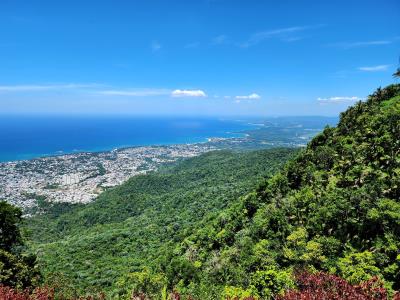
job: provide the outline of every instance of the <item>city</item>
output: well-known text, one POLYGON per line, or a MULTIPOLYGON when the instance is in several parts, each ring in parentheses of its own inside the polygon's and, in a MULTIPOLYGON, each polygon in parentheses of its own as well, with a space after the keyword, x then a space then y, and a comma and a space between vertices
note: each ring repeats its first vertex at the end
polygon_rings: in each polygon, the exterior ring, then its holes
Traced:
POLYGON ((181 158, 192 157, 217 148, 207 144, 195 144, 189 145, 183 144, 181 145, 139 147, 118 149, 104 152, 81 153, 46 157, 30 160, 9 162, 0 164, 0 198, 20 207, 25 210, 34 207, 40 198, 50 202, 88 203, 93 200, 106 189, 122 183, 132 176, 145 173, 156 169, 161 164, 175 161, 181 158))

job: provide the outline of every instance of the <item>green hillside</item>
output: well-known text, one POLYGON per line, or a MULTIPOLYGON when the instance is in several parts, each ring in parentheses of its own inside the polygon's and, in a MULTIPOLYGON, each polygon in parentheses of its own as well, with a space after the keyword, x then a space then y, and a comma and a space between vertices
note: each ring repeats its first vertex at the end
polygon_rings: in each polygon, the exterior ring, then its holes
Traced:
POLYGON ((238 200, 240 196, 252 190, 261 182, 281 168, 285 162, 295 154, 298 150, 288 149, 269 150, 238 153, 223 151, 210 152, 195 158, 184 160, 177 164, 147 175, 136 176, 120 186, 101 194, 96 202, 86 205, 71 205, 42 203, 43 213, 27 220, 26 226, 32 241, 31 246, 37 251, 40 264, 48 284, 61 284, 68 287, 69 291, 77 290, 82 293, 100 290, 111 291, 117 290, 117 281, 129 272, 140 271, 145 267, 158 271, 164 257, 172 252, 177 243, 183 240, 202 219, 216 214, 238 200))
POLYGON ((392 85, 383 89, 379 89, 364 102, 357 103, 341 115, 339 124, 335 127, 327 127, 302 150, 279 149, 239 153, 223 151, 208 153, 147 175, 134 177, 124 184, 101 195, 98 200, 88 205, 43 205, 43 213, 28 220, 26 227, 32 239, 31 246, 37 253, 47 284, 64 287, 63 293, 68 296, 75 290, 82 294, 106 290, 108 297, 130 299, 132 292, 146 294, 152 299, 166 299, 166 291, 176 291, 186 299, 268 299, 296 287, 295 274, 304 270, 335 274, 355 285, 375 277, 383 281, 390 293, 400 289, 400 85, 392 85))
POLYGON ((400 85, 392 85, 383 89, 379 89, 364 102, 357 103, 342 114, 338 126, 334 128, 327 128, 310 142, 305 150, 287 164, 283 170, 214 218, 201 224, 196 231, 179 244, 166 260, 162 270, 171 286, 198 299, 217 299, 222 294, 241 297, 247 295, 267 298, 293 286, 292 273, 300 269, 319 270, 336 274, 346 279, 351 283, 358 283, 376 275, 384 280, 387 287, 400 290, 400 85))

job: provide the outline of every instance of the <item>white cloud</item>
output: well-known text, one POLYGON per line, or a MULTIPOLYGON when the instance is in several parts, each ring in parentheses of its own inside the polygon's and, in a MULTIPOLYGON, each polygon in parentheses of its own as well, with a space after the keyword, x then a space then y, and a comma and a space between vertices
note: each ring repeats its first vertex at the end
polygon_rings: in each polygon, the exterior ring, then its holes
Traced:
POLYGON ((241 100, 246 99, 253 100, 257 100, 261 98, 261 96, 255 93, 253 93, 249 95, 237 96, 234 98, 241 100))
POLYGON ((0 92, 23 92, 28 91, 32 92, 37 91, 47 91, 51 90, 70 89, 91 88, 100 86, 102 85, 96 84, 80 84, 71 83, 67 84, 59 84, 37 85, 8 85, 0 86, 0 92))
POLYGON ((328 46, 344 48, 345 49, 361 47, 374 46, 385 45, 390 44, 393 42, 390 40, 373 40, 375 41, 371 41, 353 42, 342 42, 338 43, 330 44, 328 46))
POLYGON ((286 42, 292 42, 297 41, 303 38, 295 35, 299 33, 313 28, 318 28, 324 25, 316 25, 314 26, 296 26, 271 30, 264 31, 258 32, 250 36, 248 40, 239 46, 246 48, 257 44, 267 39, 274 38, 278 38, 286 42))
POLYGON ((375 66, 361 67, 357 68, 361 71, 372 72, 382 71, 386 71, 390 65, 379 65, 375 66))
POLYGON ((300 40, 304 39, 304 37, 296 36, 297 37, 292 37, 282 38, 282 41, 289 42, 289 43, 292 42, 300 41, 300 40))
POLYGON ((98 91, 97 94, 105 95, 110 96, 119 96, 138 97, 157 96, 164 95, 168 95, 170 92, 170 90, 162 89, 127 89, 123 90, 110 90, 98 91))
POLYGON ((223 44, 227 42, 228 38, 226 35, 221 35, 214 37, 212 41, 213 44, 215 45, 219 45, 223 44))
POLYGON ((341 103, 350 102, 354 102, 359 101, 364 99, 356 96, 334 96, 336 97, 322 98, 320 97, 316 99, 321 103, 341 103))
POLYGON ((151 45, 151 48, 153 52, 156 52, 160 50, 162 46, 161 45, 158 41, 153 41, 151 45))
POLYGON ((183 90, 177 89, 173 91, 172 90, 171 96, 174 97, 207 97, 206 93, 204 91, 200 90, 183 90))

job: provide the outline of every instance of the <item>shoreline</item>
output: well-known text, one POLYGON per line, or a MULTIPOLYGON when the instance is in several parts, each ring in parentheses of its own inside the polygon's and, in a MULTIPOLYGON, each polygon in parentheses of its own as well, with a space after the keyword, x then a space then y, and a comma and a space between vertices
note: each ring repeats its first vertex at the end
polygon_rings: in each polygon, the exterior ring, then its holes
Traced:
POLYGON ((113 146, 92 151, 82 151, 48 154, 27 159, 23 159, 0 162, 0 198, 23 208, 28 208, 36 207, 40 201, 77 203, 87 203, 92 201, 103 192, 109 188, 119 185, 134 176, 158 169, 164 163, 171 163, 183 158, 193 157, 209 151, 220 150, 242 151, 275 148, 291 148, 304 147, 309 139, 322 129, 315 126, 294 127, 290 124, 277 125, 271 128, 264 126, 247 125, 240 130, 224 131, 211 136, 192 139, 188 142, 157 143, 128 146, 124 145, 117 147, 113 146))
POLYGON ((249 123, 246 123, 246 128, 234 131, 225 131, 224 133, 201 137, 192 137, 186 138, 186 141, 180 141, 178 140, 169 142, 153 143, 139 143, 137 144, 133 143, 129 145, 124 144, 101 147, 94 147, 91 149, 58 150, 51 153, 24 153, 16 155, 15 158, 9 159, 0 159, 0 166, 4 164, 19 162, 26 162, 39 159, 69 155, 91 154, 95 155, 101 153, 121 150, 142 147, 163 147, 179 145, 192 145, 208 143, 214 140, 225 140, 243 138, 249 137, 248 131, 262 128, 262 126, 249 123))
POLYGON ((30 162, 36 160, 61 157, 68 156, 90 155, 98 155, 104 153, 120 151, 132 149, 143 148, 147 147, 151 148, 172 147, 182 145, 187 146, 201 144, 205 144, 214 142, 219 141, 223 141, 240 138, 245 138, 250 135, 246 133, 236 133, 243 135, 240 137, 206 137, 203 141, 182 143, 173 143, 147 144, 136 145, 126 146, 118 146, 100 150, 77 150, 72 152, 56 151, 60 153, 42 154, 35 154, 30 158, 25 158, 10 160, 0 161, 0 166, 5 164, 16 163, 30 162))
POLYGON ((75 119, 68 116, 57 118, 50 116, 43 117, 37 116, 30 117, 26 120, 16 116, 11 118, 6 122, 0 122, 0 129, 6 130, 2 141, 0 155, 0 163, 5 163, 17 161, 28 161, 34 159, 70 154, 87 153, 94 153, 126 148, 148 146, 162 146, 180 144, 193 144, 207 142, 208 138, 216 137, 225 138, 241 137, 243 132, 261 127, 253 125, 251 120, 245 120, 195 117, 187 118, 158 118, 152 117, 138 118, 134 117, 124 118, 89 118, 80 117, 75 119))
POLYGON ((207 143, 197 143, 193 144, 184 144, 128 147, 100 152, 84 152, 38 158, 32 160, 16 161, 0 164, 0 198, 20 207, 28 211, 37 206, 40 201, 78 203, 88 203, 94 200, 103 192, 110 188, 121 184, 133 176, 156 170, 164 163, 173 163, 180 159, 193 157, 209 151, 218 150, 218 148, 207 143))

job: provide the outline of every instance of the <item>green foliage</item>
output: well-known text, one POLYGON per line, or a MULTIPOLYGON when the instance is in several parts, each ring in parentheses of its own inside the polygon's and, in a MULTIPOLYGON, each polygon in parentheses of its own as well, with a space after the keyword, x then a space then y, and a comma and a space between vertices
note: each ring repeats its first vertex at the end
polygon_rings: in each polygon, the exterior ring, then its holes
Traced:
POLYGON ((0 283, 7 286, 19 288, 21 289, 29 287, 34 286, 39 283, 39 274, 40 274, 35 265, 35 256, 22 256, 11 253, 0 249, 0 283))
POLYGON ((30 220, 29 227, 33 234, 34 248, 38 250, 47 275, 62 271, 68 279, 83 290, 91 285, 117 292, 115 283, 122 275, 121 284, 137 290, 161 295, 164 283, 168 290, 176 290, 185 296, 191 295, 199 299, 216 299, 224 297, 243 299, 250 296, 268 299, 293 286, 293 270, 303 269, 335 273, 356 284, 376 276, 395 289, 400 289, 400 85, 391 85, 383 89, 379 89, 364 102, 357 103, 342 114, 337 127, 327 127, 277 173, 269 177, 294 152, 282 149, 247 153, 213 152, 148 175, 134 177, 126 183, 101 195, 96 202, 82 207, 71 207, 56 217, 49 211, 30 220))
POLYGON ((365 281, 375 276, 380 275, 380 269, 375 265, 376 263, 372 252, 368 251, 362 252, 351 252, 343 257, 338 259, 338 263, 337 264, 340 275, 351 283, 359 283, 365 281))
POLYGON ((156 299, 159 295, 160 298, 166 298, 166 285, 167 283, 164 275, 160 274, 151 274, 148 269, 145 269, 141 272, 135 272, 129 273, 123 276, 118 280, 116 284, 118 289, 117 294, 119 299, 131 299, 133 295, 137 295, 144 294, 152 299, 156 299))
POLYGON ((0 284, 6 285, 11 287, 26 288, 38 283, 39 277, 39 273, 35 265, 36 261, 36 257, 32 255, 21 255, 21 248, 23 245, 19 226, 22 219, 22 213, 20 209, 9 204, 4 201, 0 201, 0 284))
MULTIPOLYGON (((384 89, 379 89, 364 102, 359 102, 342 114, 337 128, 328 127, 310 142, 306 149, 289 162, 282 171, 260 185, 255 192, 249 194, 200 226, 175 249, 175 256, 184 257, 189 247, 196 250, 195 259, 201 262, 196 282, 211 282, 213 286, 223 285, 249 290, 256 273, 271 269, 299 268, 335 272, 353 283, 358 283, 374 276, 382 278, 396 289, 400 289, 400 276, 398 255, 400 247, 400 199, 400 85, 391 85, 384 89)), ((271 293, 279 292, 279 284, 271 280, 271 293)))
POLYGON ((274 295, 279 295, 285 293, 283 292, 294 287, 294 282, 290 271, 281 271, 273 269, 268 270, 257 271, 252 275, 250 287, 258 292, 255 294, 262 299, 268 299, 273 298, 274 295))
POLYGON ((400 68, 397 68, 396 72, 393 74, 393 77, 398 78, 400 78, 400 68))
MULTIPOLYGON (((184 240, 197 227, 207 223, 232 203, 239 203, 240 196, 254 190, 259 182, 266 181, 268 177, 278 170, 297 151, 292 149, 275 149, 259 151, 238 153, 223 151, 211 152, 192 159, 184 160, 175 165, 166 167, 157 172, 134 177, 122 185, 105 192, 94 202, 87 205, 65 205, 57 204, 41 208, 42 213, 27 220, 27 228, 33 241, 31 245, 37 252, 47 283, 52 283, 54 278, 53 274, 59 274, 67 286, 73 286, 81 293, 95 293, 101 290, 116 292, 120 289, 115 284, 125 274, 139 274, 146 266, 152 274, 165 274, 168 280, 168 290, 179 285, 194 294, 215 296, 214 291, 209 291, 208 284, 198 285, 188 288, 191 282, 199 282, 199 272, 203 267, 201 258, 197 257, 197 248, 189 246, 183 257, 173 257, 175 246, 184 240)), ((232 239, 232 229, 210 233, 222 244, 232 239)), ((250 198, 247 207, 251 211, 251 203, 250 198)), ((221 222, 231 222, 221 218, 221 222)))
POLYGON ((223 291, 221 299, 224 300, 228 299, 243 300, 253 297, 255 298, 256 291, 253 290, 249 288, 250 289, 244 289, 240 287, 232 286, 226 286, 223 291))
POLYGON ((22 242, 19 226, 22 216, 22 211, 18 208, 11 205, 4 201, 0 201, 0 248, 7 251, 11 251, 12 248, 21 244, 22 242))

